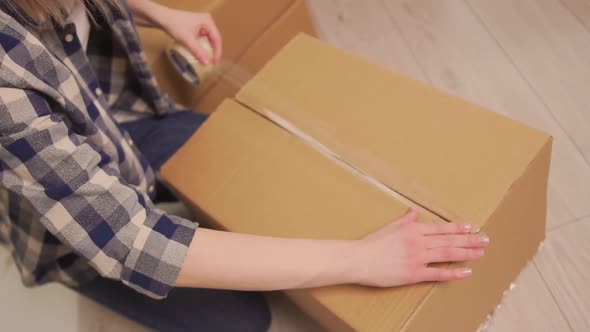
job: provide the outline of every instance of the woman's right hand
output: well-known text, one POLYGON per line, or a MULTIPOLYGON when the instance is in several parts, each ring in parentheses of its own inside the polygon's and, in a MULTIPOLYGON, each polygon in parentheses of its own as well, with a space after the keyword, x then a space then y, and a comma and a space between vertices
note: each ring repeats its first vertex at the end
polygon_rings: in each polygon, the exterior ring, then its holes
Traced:
POLYGON ((354 245, 351 264, 354 268, 354 282, 368 286, 385 287, 397 286, 425 281, 439 281, 463 279, 471 275, 471 270, 467 268, 448 268, 428 266, 432 263, 468 261, 480 259, 484 254, 483 248, 489 243, 489 239, 486 235, 473 234, 470 225, 457 223, 438 222, 428 223, 417 223, 418 213, 415 209, 402 217, 360 240, 354 245))

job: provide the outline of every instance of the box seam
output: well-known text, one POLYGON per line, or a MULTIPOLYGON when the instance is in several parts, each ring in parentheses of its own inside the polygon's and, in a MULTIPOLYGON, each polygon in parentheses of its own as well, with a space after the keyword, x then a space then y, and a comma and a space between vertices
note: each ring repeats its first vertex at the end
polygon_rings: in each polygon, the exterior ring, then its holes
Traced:
POLYGON ((256 113, 264 118, 274 125, 287 132, 305 144, 357 177, 362 179, 386 194, 394 198, 404 204, 426 210, 444 221, 449 222, 449 220, 425 206, 400 193, 386 184, 365 172, 347 161, 321 143, 304 133, 270 110, 257 111, 253 108, 241 101, 234 98, 233 100, 250 111, 256 113))

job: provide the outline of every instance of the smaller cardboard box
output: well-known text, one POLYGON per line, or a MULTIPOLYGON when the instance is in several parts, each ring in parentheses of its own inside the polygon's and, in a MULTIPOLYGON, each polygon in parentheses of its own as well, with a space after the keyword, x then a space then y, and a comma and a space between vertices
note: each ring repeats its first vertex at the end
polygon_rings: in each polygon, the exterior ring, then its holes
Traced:
POLYGON ((162 169, 162 178, 194 208, 204 225, 232 231, 272 236, 335 239, 358 239, 403 215, 410 205, 420 207, 423 221, 439 220, 469 222, 492 237, 485 257, 477 262, 461 263, 472 268, 475 274, 463 281, 425 283, 385 289, 348 285, 287 291, 287 295, 326 328, 335 331, 474 331, 498 304, 504 292, 536 251, 545 234, 546 192, 551 150, 551 136, 398 74, 307 36, 301 35, 292 41, 231 99, 226 100, 193 137, 162 169))
POLYGON ((194 85, 184 80, 171 63, 165 53, 166 48, 173 43, 172 38, 160 30, 142 27, 138 29, 147 58, 163 91, 185 106, 202 113, 211 113, 221 102, 224 98, 231 97, 248 80, 280 49, 300 31, 313 35, 315 31, 304 0, 184 0, 180 1, 156 0, 164 5, 179 9, 197 12, 210 12, 222 34, 224 47, 220 72, 222 73, 221 77, 194 85))

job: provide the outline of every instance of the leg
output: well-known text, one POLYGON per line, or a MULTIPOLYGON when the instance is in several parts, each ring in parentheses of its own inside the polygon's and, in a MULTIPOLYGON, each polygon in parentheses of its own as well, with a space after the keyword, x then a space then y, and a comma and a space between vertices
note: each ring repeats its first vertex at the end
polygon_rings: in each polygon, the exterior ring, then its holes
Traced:
MULTIPOLYGON (((136 121, 121 124, 122 127, 127 130, 137 147, 146 158, 154 170, 158 171, 165 162, 188 140, 206 119, 206 115, 185 111, 173 113, 161 118, 147 118, 136 121)), ((175 196, 162 184, 158 181, 156 184, 156 202, 171 201, 176 201, 175 196)))
MULTIPOLYGON (((119 282, 100 277, 95 280, 79 287, 77 291, 95 301, 115 311, 148 327, 161 331, 254 331, 266 331, 270 323, 270 314, 263 295, 258 292, 246 292, 219 290, 181 288, 172 290, 167 298, 159 301, 151 299, 125 286, 119 282)), ((205 115, 189 112, 178 112, 159 118, 148 118, 120 125, 128 131, 135 144, 144 155, 154 170, 158 171, 163 164, 188 140, 206 119, 205 115)), ((157 183, 157 194, 156 201, 166 201, 174 197, 162 184, 157 183)))
POLYGON ((250 292, 202 289, 178 288, 171 291, 168 297, 162 300, 154 300, 134 291, 119 282, 100 277, 76 289, 80 293, 120 314, 125 316, 155 330, 166 332, 185 331, 200 331, 205 332, 228 331, 261 332, 267 330, 270 324, 270 313, 262 293, 256 292, 250 292))

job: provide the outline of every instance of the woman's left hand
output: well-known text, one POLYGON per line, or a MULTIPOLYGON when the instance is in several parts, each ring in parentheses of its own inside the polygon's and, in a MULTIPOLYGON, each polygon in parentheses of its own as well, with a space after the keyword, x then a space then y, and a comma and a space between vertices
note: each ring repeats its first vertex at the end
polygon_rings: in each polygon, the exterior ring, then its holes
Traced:
POLYGON ((215 64, 219 63, 222 53, 222 37, 212 17, 209 13, 199 13, 172 9, 166 20, 162 22, 161 27, 173 38, 189 50, 201 64, 208 65, 211 61, 215 64), (207 38, 213 49, 213 59, 210 59, 209 54, 198 41, 198 38, 207 38))

